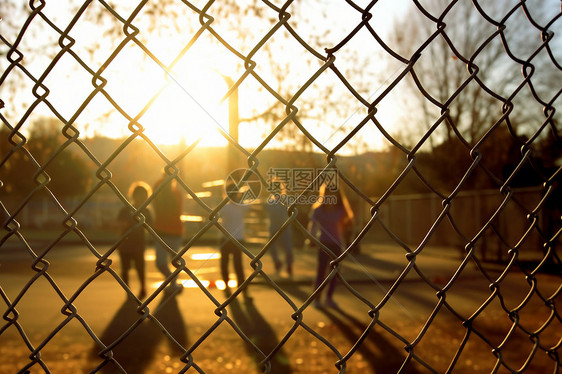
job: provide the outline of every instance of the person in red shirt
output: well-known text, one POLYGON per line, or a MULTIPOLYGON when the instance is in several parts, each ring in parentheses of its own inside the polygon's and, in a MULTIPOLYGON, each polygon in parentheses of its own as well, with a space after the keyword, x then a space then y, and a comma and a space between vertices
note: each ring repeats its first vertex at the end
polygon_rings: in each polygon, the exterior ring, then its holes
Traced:
MULTIPOLYGON (((173 251, 177 251, 182 245, 182 235, 183 231, 181 219, 182 205, 182 195, 177 187, 177 183, 175 179, 167 180, 165 175, 153 186, 155 196, 152 203, 154 214, 154 223, 153 228, 158 235, 173 251)), ((154 244, 156 255, 156 266, 166 279, 172 274, 169 267, 169 263, 173 253, 157 239, 154 244)), ((175 278, 171 283, 172 286, 180 287, 175 278)))

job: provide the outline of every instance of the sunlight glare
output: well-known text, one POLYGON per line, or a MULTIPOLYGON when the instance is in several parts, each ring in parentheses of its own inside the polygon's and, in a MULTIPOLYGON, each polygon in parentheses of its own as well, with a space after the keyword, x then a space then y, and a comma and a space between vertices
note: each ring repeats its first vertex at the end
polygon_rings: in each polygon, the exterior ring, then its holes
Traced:
MULTIPOLYGON (((199 286, 194 280, 190 279, 183 281, 182 284, 184 288, 199 288, 199 286)), ((209 288, 211 282, 208 280, 200 280, 200 282, 205 288, 209 288)))
POLYGON ((220 280, 217 280, 215 283, 216 288, 219 290, 224 290, 226 289, 226 285, 224 281, 220 280))
POLYGON ((189 257, 193 260, 209 260, 218 259, 221 257, 219 253, 195 253, 197 254, 193 254, 189 257))
POLYGON ((152 282, 151 284, 151 288, 157 289, 165 282, 161 281, 156 281, 158 282, 152 282))
POLYGON ((182 222, 203 222, 204 218, 202 216, 190 215, 182 215, 181 214, 180 219, 182 222))
MULTIPOLYGON (((138 47, 129 46, 120 52, 105 71, 103 76, 108 82, 105 90, 123 111, 131 118, 135 118, 144 129, 143 133, 152 141, 158 145, 184 144, 189 145, 197 141, 203 146, 223 146, 228 143, 219 130, 228 132, 228 101, 221 103, 222 98, 228 90, 228 85, 216 66, 206 61, 206 53, 212 54, 209 49, 201 48, 197 52, 184 57, 168 71, 151 59, 138 47)), ((99 98, 92 103, 80 118, 80 122, 87 123, 97 129, 97 133, 112 137, 130 136, 131 132, 126 125, 128 120, 115 108, 108 104, 99 93, 99 98)), ((85 87, 82 96, 90 91, 92 87, 85 87)), ((167 43, 162 41, 163 47, 167 43)))
POLYGON ((145 134, 158 144, 175 144, 179 142, 191 144, 199 140, 201 145, 208 146, 218 146, 225 145, 226 141, 217 128, 228 129, 228 102, 220 104, 220 99, 228 89, 226 83, 219 74, 208 68, 198 64, 193 64, 189 69, 185 67, 179 67, 168 76, 166 72, 162 71, 169 83, 164 90, 140 120, 146 128, 145 134))

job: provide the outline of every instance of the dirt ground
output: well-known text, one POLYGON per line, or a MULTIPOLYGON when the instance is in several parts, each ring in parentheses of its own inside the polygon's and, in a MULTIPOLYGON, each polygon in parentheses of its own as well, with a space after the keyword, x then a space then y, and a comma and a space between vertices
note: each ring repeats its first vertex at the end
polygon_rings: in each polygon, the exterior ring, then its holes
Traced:
MULTIPOLYGON (((446 372, 454 361, 454 373, 488 373, 492 372, 505 373, 524 368, 526 373, 556 373, 556 362, 544 352, 544 348, 558 345, 560 337, 560 320, 549 312, 549 308, 533 299, 518 315, 509 319, 499 306, 492 308, 492 305, 474 319, 471 329, 466 328, 444 305, 431 321, 395 321, 387 326, 375 325, 356 348, 352 346, 358 341, 368 325, 339 310, 326 310, 329 322, 297 328, 273 358, 270 373, 314 374, 318 373, 397 373, 404 364, 406 373, 446 372), (342 329, 341 319, 352 320, 353 328, 342 329), (410 342, 411 348, 405 350, 406 343, 396 338, 394 334, 404 337, 410 342), (526 331, 541 331, 537 336, 529 337, 526 331), (345 357, 341 366, 336 367, 340 355, 345 357), (494 353, 492 346, 499 348, 494 353)), ((259 363, 263 357, 242 340, 231 326, 224 322, 207 337, 205 328, 190 329, 190 338, 174 336, 178 342, 187 338, 193 345, 200 337, 205 336, 190 358, 203 373, 261 373, 259 363)), ((169 341, 155 325, 147 320, 114 349, 114 357, 128 373, 178 373, 186 368, 187 360, 181 358, 181 350, 169 341)), ((29 368, 29 373, 90 373, 104 362, 98 355, 99 350, 88 333, 77 334, 78 329, 65 329, 42 348, 40 357, 45 367, 37 363, 29 368)), ((0 373, 17 373, 29 363, 29 351, 13 325, 0 336, 0 373)), ((251 328, 252 322, 238 324, 256 346, 265 349, 272 349, 293 326, 288 320, 274 324, 274 331, 261 331, 251 328)), ((110 362, 99 371, 106 373, 121 372, 110 362)), ((35 331, 29 338, 34 341, 48 332, 35 331)), ((197 373, 196 368, 192 367, 184 372, 197 373)))
MULTIPOLYGON (((129 303, 113 277, 104 274, 91 283, 74 303, 96 336, 92 336, 76 317, 69 319, 65 325, 59 298, 49 283, 40 277, 18 302, 18 324, 9 324, 14 315, 6 312, 0 328, 0 373, 39 373, 74 374, 95 372, 110 373, 237 373, 252 374, 266 372, 281 374, 357 373, 362 374, 415 373, 502 373, 523 372, 527 374, 555 373, 562 328, 559 312, 561 299, 560 275, 538 274, 539 288, 529 284, 522 273, 510 275, 500 293, 495 294, 489 287, 489 281, 475 271, 462 278, 440 300, 432 288, 419 281, 404 282, 374 321, 369 315, 368 310, 355 296, 339 287, 337 298, 341 308, 314 309, 311 304, 303 313, 303 324, 297 325, 290 317, 293 312, 277 293, 261 284, 252 286, 253 304, 235 300, 227 306, 228 318, 213 328, 220 318, 216 314, 216 308, 203 293, 188 290, 162 307, 159 299, 149 306, 159 323, 148 318, 123 339, 119 338, 139 317, 134 303, 129 303), (117 341, 117 345, 104 356, 99 354, 104 344, 108 346, 117 341), (34 358, 22 335, 41 353, 34 358), (265 356, 275 350, 269 367, 262 367, 265 356), (190 357, 181 357, 191 346, 192 350, 190 357), (551 357, 545 352, 553 348, 551 357)), ((62 291, 71 296, 83 283, 92 265, 78 257, 71 259, 67 252, 63 252, 50 269, 62 291)), ((35 274, 26 262, 12 261, 1 274, 2 292, 13 302, 35 274)), ((391 285, 390 281, 384 284, 360 283, 354 285, 361 294, 377 303, 391 285)), ((284 290, 298 306, 310 295, 311 284, 298 282, 284 290)), ((403 259, 385 261, 379 254, 372 275, 403 259)), ((442 259, 430 258, 436 274, 443 274, 449 263, 442 259)), ((212 295, 220 297, 215 288, 212 295)))

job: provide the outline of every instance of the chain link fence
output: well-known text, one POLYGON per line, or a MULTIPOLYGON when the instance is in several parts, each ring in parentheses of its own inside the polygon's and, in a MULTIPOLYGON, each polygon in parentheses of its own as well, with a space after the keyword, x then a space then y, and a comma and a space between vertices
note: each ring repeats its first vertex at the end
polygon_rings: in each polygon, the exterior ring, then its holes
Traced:
POLYGON ((236 2, 143 1, 133 5, 99 0, 61 6, 47 1, 3 1, 0 53, 2 59, 0 189, 3 234, 0 243, 0 288, 3 322, 0 326, 0 366, 3 372, 259 372, 292 373, 359 372, 558 372, 560 363, 560 260, 557 250, 561 229, 559 105, 562 78, 559 2, 403 1, 393 6, 382 1, 329 3, 324 1, 236 2), (353 229, 340 255, 314 238, 307 223, 320 184, 335 180, 346 193, 354 214, 353 229), (151 244, 163 246, 172 272, 138 298, 118 269, 120 244, 137 228, 143 228, 151 244), (219 289, 191 254, 208 245, 216 249, 204 262, 217 258, 217 243, 233 240, 247 273, 233 288, 219 289), (184 243, 175 248, 145 213, 173 181, 183 197, 184 243), (252 198, 245 242, 220 218, 223 207, 233 204, 223 187, 234 169, 243 169, 232 181, 252 198), (267 227, 266 201, 273 175, 292 185, 292 201, 285 200, 283 226, 271 237, 267 227), (293 278, 279 278, 269 257, 275 241, 291 229, 295 237, 293 278), (191 73, 197 76, 211 59, 222 87, 205 76, 198 87, 181 82, 182 62, 205 56, 191 73), (164 169, 163 180, 140 205, 125 192, 132 180, 154 181, 164 169), (102 235, 124 206, 136 222, 123 233, 102 235), (165 123, 182 121, 182 105, 207 121, 185 130, 165 123), (198 95, 206 90, 229 106, 230 114, 222 117, 198 95), (336 309, 317 304, 333 278, 338 280, 336 309), (316 275, 317 250, 329 256, 329 269, 316 287, 310 284, 316 275), (207 134, 196 132, 206 125, 219 135, 222 145, 202 152, 207 134), (120 73, 139 77, 124 84, 111 68, 121 60, 127 67, 120 73), (165 101, 161 120, 151 129, 151 109, 161 104, 165 101), (29 123, 39 116, 53 118, 52 125, 34 129, 29 123), (157 78, 135 67, 142 62, 158 67, 157 78), (60 68, 68 75, 68 87, 52 78, 60 68), (179 293, 173 286, 178 277, 191 286, 179 293), (419 204, 406 193, 421 192, 428 203, 419 204), (257 105, 246 110, 249 118, 240 118, 247 100, 257 105), (170 50, 162 47, 170 35, 177 35, 170 50), (170 135, 176 144, 162 145, 163 135, 170 135), (250 98, 243 89, 250 84, 256 89, 250 98), (235 72, 228 77, 223 68, 231 63, 235 72), (125 95, 118 85, 135 86, 125 95), (173 86, 179 101, 165 92, 173 86), (247 146, 249 135, 263 134, 247 146), (124 293, 128 301, 118 308, 124 293))

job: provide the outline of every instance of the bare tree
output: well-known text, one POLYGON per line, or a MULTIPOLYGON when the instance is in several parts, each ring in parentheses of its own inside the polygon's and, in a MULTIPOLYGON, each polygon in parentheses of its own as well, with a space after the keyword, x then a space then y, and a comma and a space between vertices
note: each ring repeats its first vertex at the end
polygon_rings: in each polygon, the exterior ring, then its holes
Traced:
MULTIPOLYGON (((293 122, 306 122, 306 126, 319 126, 332 132, 340 131, 345 120, 360 104, 347 101, 353 99, 342 82, 335 82, 334 66, 344 76, 365 76, 366 67, 373 56, 362 56, 357 49, 324 70, 323 75, 302 92, 310 77, 327 63, 326 49, 338 43, 350 30, 340 30, 337 24, 312 23, 312 19, 326 17, 325 10, 318 10, 310 3, 294 2, 283 8, 270 2, 256 0, 209 2, 200 9, 188 2, 163 0, 143 2, 131 5, 113 1, 68 5, 56 9, 49 3, 37 13, 32 23, 39 30, 53 31, 51 39, 46 41, 54 48, 49 57, 61 52, 57 32, 65 32, 77 42, 65 53, 77 58, 95 74, 103 78, 106 71, 116 64, 119 55, 127 46, 136 45, 146 52, 133 69, 156 62, 173 71, 178 59, 188 59, 201 43, 208 45, 207 52, 216 56, 204 56, 207 62, 219 59, 217 74, 228 75, 239 90, 242 110, 245 101, 255 101, 253 94, 261 97, 250 112, 241 110, 240 121, 262 132, 264 137, 280 124, 291 112, 291 106, 298 107, 298 114, 285 124, 276 137, 284 147, 312 150, 312 145, 293 122), (231 59, 228 63, 220 60, 227 53, 231 59), (250 80, 254 85, 254 91, 248 90, 250 80), (168 51, 161 47, 163 43, 169 45, 168 51), (221 70, 227 64, 232 64, 232 68, 221 70), (50 20, 54 25, 46 24, 42 19, 50 20)), ((4 52, 16 38, 21 27, 33 12, 28 5, 15 23, 9 25, 11 38, 1 46, 4 52)), ((353 84, 358 92, 365 93, 373 83, 367 79, 356 79, 353 84)), ((44 57, 41 51, 26 51, 25 57, 28 62, 44 57)), ((99 122, 107 122, 107 112, 97 112, 99 122)), ((361 22, 361 13, 346 4, 344 7, 355 12, 357 22, 361 22)), ((83 126, 92 123, 82 116, 83 126)), ((14 1, 3 0, 14 8, 14 1)))
MULTIPOLYGON (((432 146, 459 136, 469 144, 475 144, 495 122, 499 120, 507 109, 503 104, 525 102, 531 98, 530 84, 525 84, 526 64, 540 66, 540 70, 561 77, 561 72, 546 55, 546 49, 541 47, 542 30, 530 21, 541 20, 543 28, 546 24, 542 16, 548 9, 548 2, 542 4, 532 3, 528 7, 509 1, 497 1, 486 3, 485 9, 477 2, 459 1, 429 0, 422 3, 424 8, 412 7, 402 21, 396 22, 394 35, 398 53, 411 60, 417 59, 413 69, 414 80, 409 80, 412 93, 408 98, 408 105, 416 115, 408 121, 416 134, 425 134, 435 123, 441 114, 447 111, 448 117, 436 132, 437 136, 430 139, 432 146), (544 51, 538 57, 533 57, 534 52, 544 51)), ((536 127, 528 124, 538 119, 527 102, 527 110, 519 111, 520 105, 510 118, 512 125, 520 131, 532 132, 536 127)), ((529 80, 536 87, 547 88, 543 91, 546 103, 556 95, 558 88, 545 86, 544 76, 537 74, 529 80)))
POLYGON ((530 146, 533 141, 546 138, 549 130, 556 131, 557 113, 547 107, 554 106, 560 92, 559 82, 562 76, 559 62, 547 47, 556 43, 546 27, 559 11, 559 5, 551 1, 527 4, 505 0, 492 2, 428 0, 418 2, 411 7, 403 19, 395 24, 392 44, 398 53, 413 64, 403 105, 405 109, 404 143, 413 146, 426 136, 419 155, 418 170, 434 186, 453 190, 465 175, 477 154, 484 155, 463 186, 473 188, 496 186, 504 179, 505 164, 518 164, 523 156, 512 151, 530 146))

